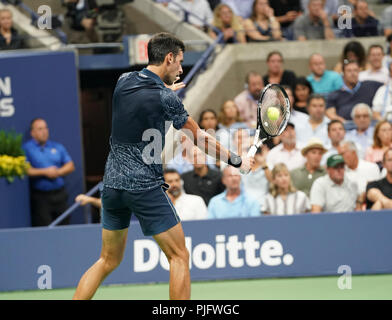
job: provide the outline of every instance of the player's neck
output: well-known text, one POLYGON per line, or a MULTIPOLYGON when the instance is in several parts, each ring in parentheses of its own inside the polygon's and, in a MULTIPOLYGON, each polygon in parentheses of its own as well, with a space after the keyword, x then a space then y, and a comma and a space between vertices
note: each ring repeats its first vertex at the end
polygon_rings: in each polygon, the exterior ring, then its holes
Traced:
POLYGON ((145 68, 148 70, 154 73, 163 81, 164 75, 164 71, 162 67, 162 66, 149 65, 145 68))

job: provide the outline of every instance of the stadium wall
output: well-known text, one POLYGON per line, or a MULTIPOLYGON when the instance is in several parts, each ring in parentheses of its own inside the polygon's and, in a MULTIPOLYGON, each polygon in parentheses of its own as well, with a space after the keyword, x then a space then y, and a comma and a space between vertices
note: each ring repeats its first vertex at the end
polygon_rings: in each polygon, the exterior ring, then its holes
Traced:
MULTIPOLYGON (((190 221, 183 222, 187 246, 190 253, 190 267, 192 280, 211 280, 255 278, 318 276, 339 275, 342 266, 350 266, 352 274, 381 274, 392 273, 392 235, 390 228, 392 221, 391 212, 368 212, 307 214, 291 216, 265 216, 254 218, 190 221)), ((98 259, 101 247, 101 225, 79 225, 50 228, 11 229, 0 231, 0 290, 5 291, 50 288, 75 287, 83 273, 98 259)), ((137 222, 133 222, 128 235, 127 246, 122 264, 105 280, 104 284, 118 284, 164 282, 169 282, 168 262, 151 237, 144 237, 137 222)))
MULTIPOLYGON (((66 186, 69 196, 69 205, 71 205, 76 195, 84 192, 84 167, 82 151, 81 126, 78 87, 78 76, 76 64, 76 54, 72 51, 59 52, 22 50, 2 54, 0 58, 0 128, 15 131, 23 134, 23 142, 30 139, 29 125, 32 119, 40 117, 46 120, 48 124, 50 135, 49 139, 63 144, 67 150, 74 162, 76 170, 65 178, 66 186)), ((0 228, 23 227, 30 227, 30 213, 28 183, 28 178, 21 181, 17 178, 15 183, 10 185, 1 180, 0 187, 0 228)), ((82 214, 76 214, 73 223, 84 223, 82 214)), ((81 213, 82 209, 77 210, 81 213)))

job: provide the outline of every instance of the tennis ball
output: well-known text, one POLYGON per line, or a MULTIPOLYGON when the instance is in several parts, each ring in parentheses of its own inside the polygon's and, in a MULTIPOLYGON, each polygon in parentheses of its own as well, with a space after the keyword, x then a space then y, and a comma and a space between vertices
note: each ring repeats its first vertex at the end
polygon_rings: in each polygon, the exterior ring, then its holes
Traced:
POLYGON ((278 108, 274 107, 269 107, 267 111, 267 115, 270 120, 275 121, 279 118, 280 112, 278 108))

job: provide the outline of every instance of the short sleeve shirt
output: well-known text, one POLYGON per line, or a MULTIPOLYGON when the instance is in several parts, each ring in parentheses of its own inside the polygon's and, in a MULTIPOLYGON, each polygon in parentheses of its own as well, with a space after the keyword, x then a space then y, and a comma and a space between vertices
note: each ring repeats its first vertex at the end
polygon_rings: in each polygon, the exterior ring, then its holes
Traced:
POLYGON ((323 212, 347 212, 354 211, 356 206, 356 201, 359 195, 358 188, 356 183, 350 180, 345 176, 344 181, 341 185, 336 185, 330 178, 328 174, 324 176, 319 178, 313 183, 310 193, 310 201, 311 205, 317 205, 321 207, 323 212))
POLYGON ((121 75, 118 81, 113 95, 112 110, 112 129, 110 141, 110 151, 105 168, 104 181, 104 186, 116 189, 132 191, 143 191, 151 189, 164 184, 161 156, 165 143, 165 135, 171 124, 177 129, 181 129, 188 119, 188 115, 179 97, 170 89, 166 88, 162 80, 154 73, 145 68, 139 72, 132 72, 121 75))
MULTIPOLYGON (((24 144, 23 147, 28 161, 33 168, 47 168, 53 166, 60 168, 64 165, 72 160, 66 149, 62 144, 49 140, 43 145, 41 145, 33 139, 31 139, 24 144)), ((34 190, 45 191, 50 191, 57 190, 63 187, 65 183, 63 177, 59 177, 55 179, 51 179, 44 177, 30 177, 31 186, 34 190)))
MULTIPOLYGON (((392 184, 388 182, 387 178, 383 178, 383 179, 371 182, 368 183, 366 190, 366 192, 373 188, 377 189, 381 191, 383 195, 390 199, 392 199, 392 184)), ((371 202, 367 197, 366 199, 366 205, 367 209, 370 209, 373 205, 375 203, 371 202)))

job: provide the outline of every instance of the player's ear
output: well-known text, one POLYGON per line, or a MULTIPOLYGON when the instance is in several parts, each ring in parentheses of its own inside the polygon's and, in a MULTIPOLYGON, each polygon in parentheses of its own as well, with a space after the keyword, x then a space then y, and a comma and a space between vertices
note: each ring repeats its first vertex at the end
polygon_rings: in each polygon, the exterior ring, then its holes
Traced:
POLYGON ((168 53, 166 57, 167 57, 167 61, 170 65, 171 64, 174 62, 174 56, 172 52, 168 53))

